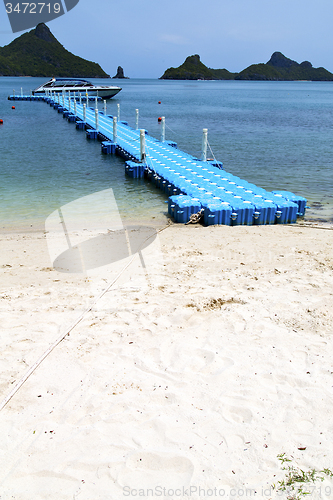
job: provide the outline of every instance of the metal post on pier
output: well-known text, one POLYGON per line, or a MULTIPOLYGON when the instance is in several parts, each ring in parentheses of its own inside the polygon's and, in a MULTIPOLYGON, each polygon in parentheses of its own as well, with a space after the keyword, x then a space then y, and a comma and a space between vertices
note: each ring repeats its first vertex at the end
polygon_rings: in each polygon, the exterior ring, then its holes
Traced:
POLYGON ((76 99, 74 99, 74 112, 75 118, 77 115, 77 106, 76 99))
POLYGON ((97 104, 98 100, 97 95, 95 98, 95 110, 99 109, 98 108, 98 102, 97 104))
POLYGON ((136 115, 136 119, 135 123, 136 123, 135 129, 138 130, 139 122, 139 111, 137 108, 135 111, 136 115))
POLYGON ((207 153, 208 135, 208 129, 204 128, 203 130, 202 143, 202 160, 205 161, 207 160, 207 153))
POLYGON ((95 109, 95 128, 98 132, 99 125, 98 116, 98 109, 95 109))
POLYGON ((145 148, 145 131, 144 129, 140 129, 140 158, 141 162, 145 162, 146 157, 145 148))
POLYGON ((21 86, 21 97, 23 97, 23 90, 21 86))
POLYGON ((113 117, 113 140, 114 144, 117 144, 117 117, 113 117))
POLYGON ((82 96, 80 91, 79 93, 79 100, 81 106, 82 104, 82 96))
POLYGON ((86 106, 88 110, 89 101, 88 92, 86 92, 86 106))
POLYGON ((120 120, 120 105, 121 104, 117 103, 117 118, 119 122, 120 120))
POLYGON ((165 116, 161 117, 161 142, 164 142, 165 140, 165 117, 163 117, 165 116))
POLYGON ((71 112, 71 96, 69 91, 68 101, 69 99, 69 112, 71 112))
POLYGON ((104 100, 104 115, 106 115, 107 105, 106 104, 106 100, 104 100))
POLYGON ((83 122, 86 123, 86 104, 83 104, 83 122))
POLYGON ((62 98, 63 108, 65 107, 65 91, 63 90, 62 94, 62 98))

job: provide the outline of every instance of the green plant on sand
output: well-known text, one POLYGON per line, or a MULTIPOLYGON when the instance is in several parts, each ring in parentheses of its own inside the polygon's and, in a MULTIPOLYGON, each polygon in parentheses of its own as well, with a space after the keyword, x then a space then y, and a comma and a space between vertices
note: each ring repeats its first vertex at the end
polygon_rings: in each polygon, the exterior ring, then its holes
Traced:
POLYGON ((333 478, 333 472, 329 469, 326 468, 322 470, 311 469, 307 471, 305 471, 300 468, 295 466, 291 463, 293 459, 286 457, 288 456, 284 453, 277 456, 281 463, 281 469, 286 471, 284 479, 283 479, 272 485, 272 489, 278 492, 287 492, 287 500, 300 500, 307 495, 312 495, 315 483, 324 481, 327 478, 333 478))

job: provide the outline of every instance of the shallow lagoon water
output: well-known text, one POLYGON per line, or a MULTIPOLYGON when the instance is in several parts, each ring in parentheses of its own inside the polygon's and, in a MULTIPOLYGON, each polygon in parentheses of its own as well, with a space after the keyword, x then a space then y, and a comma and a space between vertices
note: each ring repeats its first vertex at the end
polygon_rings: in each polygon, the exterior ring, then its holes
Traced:
MULTIPOLYGON (((333 220, 333 147, 331 138, 333 130, 333 86, 331 82, 239 82, 135 80, 109 80, 123 89, 115 98, 107 101, 107 113, 116 115, 119 102, 122 119, 135 126, 135 109, 139 108, 139 126, 146 129, 154 137, 160 138, 159 116, 166 116, 166 139, 175 141, 180 149, 200 158, 202 129, 208 127, 209 155, 223 162, 225 170, 269 190, 287 190, 308 198, 306 219, 333 220)), ((0 129, 0 199, 1 227, 24 230, 33 227, 42 227, 48 215, 61 206, 84 196, 107 189, 112 189, 122 218, 129 223, 163 223, 166 219, 167 197, 147 181, 126 178, 124 172, 124 160, 119 157, 101 154, 100 143, 86 140, 84 132, 77 130, 44 102, 7 101, 8 94, 17 93, 28 93, 47 79, 1 77, 0 82, 0 117, 4 122, 0 129)), ((102 84, 106 80, 94 80, 102 84)))

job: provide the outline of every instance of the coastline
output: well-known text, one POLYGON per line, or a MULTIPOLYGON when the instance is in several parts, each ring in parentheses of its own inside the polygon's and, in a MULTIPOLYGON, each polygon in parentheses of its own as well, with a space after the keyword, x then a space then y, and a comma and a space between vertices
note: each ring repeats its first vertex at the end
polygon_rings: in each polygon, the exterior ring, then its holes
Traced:
MULTIPOLYGON (((46 358, 0 413, 3 442, 0 482, 3 497, 24 500, 79 498, 88 500, 134 496, 134 491, 161 486, 171 489, 195 487, 245 490, 253 487, 259 497, 270 498, 264 491, 282 475, 277 455, 285 452, 304 468, 329 468, 333 459, 331 439, 333 316, 332 303, 333 277, 332 225, 307 221, 291 225, 259 226, 246 227, 173 225, 157 233, 155 240, 130 262, 128 257, 91 270, 85 274, 61 272, 52 268, 46 235, 43 231, 22 233, 8 232, 0 234, 2 276, 1 401, 33 364, 83 313, 82 320, 46 358), (84 313, 108 285, 116 279, 114 285, 96 302, 91 311, 84 313), (117 278, 128 262, 128 268, 117 278)), ((191 498, 202 498, 194 490, 191 498)), ((87 237, 99 237, 91 231, 87 237)))

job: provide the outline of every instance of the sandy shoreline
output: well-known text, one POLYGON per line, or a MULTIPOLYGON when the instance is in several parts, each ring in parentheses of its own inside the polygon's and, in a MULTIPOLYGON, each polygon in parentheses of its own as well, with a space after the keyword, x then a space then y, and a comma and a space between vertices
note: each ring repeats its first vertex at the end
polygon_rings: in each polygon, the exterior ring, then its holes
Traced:
MULTIPOLYGON (((277 457, 281 452, 290 455, 304 468, 333 468, 332 426, 333 346, 333 273, 332 226, 325 225, 314 227, 298 226, 212 227, 173 225, 156 235, 140 254, 98 266, 92 265, 83 275, 52 269, 48 236, 42 232, 19 234, 7 232, 1 235, 1 349, 0 392, 2 401, 25 373, 57 338, 61 336, 130 262, 123 274, 43 362, 0 413, 2 444, 1 448, 0 499, 115 499, 127 497, 204 498, 210 496, 239 499, 250 488, 258 498, 274 498, 275 493, 267 488, 283 475, 277 457)), ((102 234, 77 234, 79 243, 94 238, 94 246, 87 249, 97 254, 102 234)), ((139 238, 142 231, 131 229, 121 241, 133 250, 132 237, 139 238)), ((103 262, 104 256, 98 254, 96 262, 103 262)))

